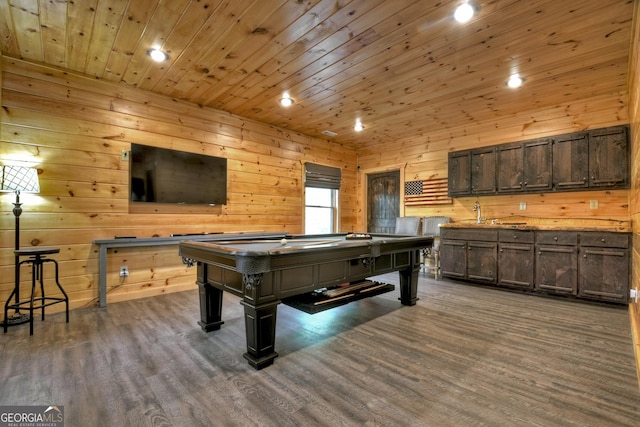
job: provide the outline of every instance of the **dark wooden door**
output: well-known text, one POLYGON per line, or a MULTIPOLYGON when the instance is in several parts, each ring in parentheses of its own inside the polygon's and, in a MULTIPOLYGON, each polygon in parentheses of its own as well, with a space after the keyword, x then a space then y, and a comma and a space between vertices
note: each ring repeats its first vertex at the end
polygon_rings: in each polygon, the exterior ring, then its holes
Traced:
POLYGON ((523 169, 524 181, 524 188, 525 192, 530 191, 534 192, 549 191, 552 187, 552 140, 544 138, 523 143, 524 153, 523 169))
POLYGON ((498 264, 499 266, 499 272, 498 285, 528 289, 533 289, 534 263, 533 244, 510 243, 500 243, 498 264))
POLYGON ((473 150, 471 154, 471 190, 472 194, 495 194, 496 190, 496 160, 495 147, 486 148, 473 150))
POLYGON ((396 217, 400 216, 400 170, 386 172, 367 175, 367 232, 376 233, 393 233, 395 229, 395 223, 396 217))
POLYGON ((471 162, 470 151, 461 151, 457 152, 449 153, 448 162, 448 192, 450 196, 456 196, 469 195, 471 188, 471 162))
POLYGON ((626 127, 623 126, 619 127, 614 127, 590 132, 589 141, 589 186, 592 188, 605 187, 610 188, 627 186, 628 182, 628 148, 626 127))
POLYGON ((466 241, 462 240, 456 240, 442 239, 440 245, 440 260, 441 274, 446 277, 460 278, 462 279, 466 278, 466 272, 467 268, 466 259, 466 241))
POLYGON ((589 183, 588 176, 588 137, 586 132, 581 132, 572 134, 556 137, 553 146, 553 189, 559 191, 583 188, 587 188, 589 183))
POLYGON ((578 269, 577 264, 577 248, 573 246, 540 245, 536 247, 536 260, 535 289, 556 293, 576 295, 578 279, 577 274, 578 269))
POLYGON ((627 298, 629 278, 629 257, 627 249, 614 248, 582 247, 579 262, 579 277, 578 294, 582 297, 610 301, 619 301, 626 302, 627 298))
POLYGON ((467 241, 467 278, 471 280, 492 283, 496 283, 497 279, 497 242, 467 241))
POLYGON ((498 192, 513 192, 522 191, 523 187, 523 144, 514 144, 512 145, 502 145, 497 148, 497 180, 498 192))

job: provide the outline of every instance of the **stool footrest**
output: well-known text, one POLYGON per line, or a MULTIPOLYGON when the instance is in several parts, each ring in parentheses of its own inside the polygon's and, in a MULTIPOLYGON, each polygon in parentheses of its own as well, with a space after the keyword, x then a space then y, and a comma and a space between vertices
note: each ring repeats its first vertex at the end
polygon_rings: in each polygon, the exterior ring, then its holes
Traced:
MULTIPOLYGON (((67 302, 66 298, 60 297, 61 298, 51 297, 36 297, 32 299, 34 303, 33 310, 34 310, 60 303, 67 302), (37 306, 36 303, 40 303, 37 306), (46 303, 45 301, 50 301, 46 303)), ((26 300, 28 301, 24 301, 17 303, 11 304, 6 307, 9 309, 18 309, 28 307, 31 305, 31 300, 26 300)))

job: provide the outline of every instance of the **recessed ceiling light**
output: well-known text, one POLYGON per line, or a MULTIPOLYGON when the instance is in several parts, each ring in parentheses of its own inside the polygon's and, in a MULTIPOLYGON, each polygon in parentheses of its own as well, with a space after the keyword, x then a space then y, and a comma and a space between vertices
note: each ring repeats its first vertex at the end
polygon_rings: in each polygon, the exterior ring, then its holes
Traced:
POLYGON ((285 107, 289 107, 289 106, 293 105, 294 101, 289 95, 287 92, 284 92, 281 99, 280 100, 281 105, 285 107))
POLYGON ((149 49, 147 52, 150 57, 156 62, 162 62, 167 60, 168 58, 168 54, 161 50, 156 48, 152 49, 149 49))
POLYGON ((473 17, 475 12, 473 7, 469 3, 465 2, 457 7, 454 13, 454 17, 457 21, 461 23, 465 23, 469 21, 473 17))
POLYGON ((356 120, 356 122, 354 126, 354 130, 358 132, 364 130, 364 126, 362 124, 360 120, 356 120))
POLYGON ((521 86, 523 82, 523 79, 518 75, 520 74, 514 73, 516 74, 512 74, 507 82, 507 86, 511 88, 517 88, 521 86))

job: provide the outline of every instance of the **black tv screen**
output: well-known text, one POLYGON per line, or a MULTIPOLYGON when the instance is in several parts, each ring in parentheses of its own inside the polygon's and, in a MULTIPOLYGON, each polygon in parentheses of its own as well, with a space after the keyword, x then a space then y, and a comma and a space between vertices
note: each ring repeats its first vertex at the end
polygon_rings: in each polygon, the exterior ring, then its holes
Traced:
POLYGON ((166 203, 220 205, 226 204, 227 159, 199 154, 136 144, 132 144, 130 158, 130 193, 132 202, 145 202, 166 203))

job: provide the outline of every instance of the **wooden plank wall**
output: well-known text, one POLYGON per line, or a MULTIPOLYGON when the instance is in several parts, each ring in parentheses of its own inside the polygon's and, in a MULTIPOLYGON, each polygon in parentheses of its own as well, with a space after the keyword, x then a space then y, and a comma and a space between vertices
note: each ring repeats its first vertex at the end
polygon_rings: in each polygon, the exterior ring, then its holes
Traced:
MULTIPOLYGON (((95 304, 97 296, 97 247, 91 243, 96 239, 110 239, 117 235, 130 235, 140 237, 165 236, 174 233, 257 231, 286 231, 297 234, 303 231, 302 164, 309 161, 341 168, 343 177, 340 199, 340 224, 344 230, 354 229, 356 218, 356 156, 354 151, 334 143, 293 133, 228 114, 128 87, 11 58, 3 57, 1 71, 0 159, 3 163, 20 161, 35 165, 40 171, 41 194, 21 196, 24 212, 21 217, 21 246, 40 245, 61 247, 59 255, 61 282, 69 294, 74 308, 95 304), (226 157, 228 161, 228 204, 221 207, 192 208, 187 206, 167 205, 139 208, 130 206, 128 200, 128 162, 121 160, 121 152, 129 149, 132 142, 226 157)), ((109 302, 194 288, 195 270, 182 266, 175 246, 112 250, 108 259, 109 302), (122 281, 118 274, 120 264, 129 266, 130 276, 122 281)), ((0 303, 4 303, 14 285, 13 248, 14 237, 13 194, 0 194, 0 303)), ((23 270, 25 293, 29 275, 23 270)))
MULTIPOLYGON (((629 73, 629 102, 632 154, 631 171, 630 210, 633 232, 632 267, 632 288, 640 291, 640 52, 640 2, 634 2, 634 23, 629 73)), ((630 309, 635 348, 637 373, 640 383, 640 304, 632 302, 630 309)))
MULTIPOLYGON (((358 150, 358 165, 361 171, 369 172, 388 169, 390 165, 403 165, 405 181, 444 178, 448 176, 447 165, 448 153, 452 151, 518 141, 588 129, 629 123, 626 91, 609 95, 573 101, 550 108, 533 109, 514 116, 498 118, 492 121, 463 123, 450 129, 394 142, 392 150, 388 145, 368 145, 358 150)), ((480 200, 483 217, 494 218, 524 217, 536 221, 549 218, 564 220, 580 219, 589 220, 596 224, 616 223, 629 220, 629 190, 605 191, 573 192, 550 194, 510 195, 454 198, 453 204, 434 207, 422 206, 404 206, 404 215, 426 216, 433 215, 449 216, 454 221, 474 221, 476 213, 472 209, 474 202, 480 200), (589 200, 599 200, 599 209, 589 209, 589 200), (520 202, 526 202, 526 211, 519 210, 520 202)), ((359 225, 365 224, 366 208, 362 205, 362 213, 359 218, 359 225)), ((359 181, 363 182, 365 173, 359 173, 359 181)))

